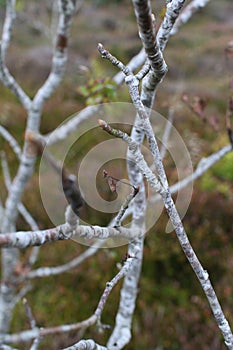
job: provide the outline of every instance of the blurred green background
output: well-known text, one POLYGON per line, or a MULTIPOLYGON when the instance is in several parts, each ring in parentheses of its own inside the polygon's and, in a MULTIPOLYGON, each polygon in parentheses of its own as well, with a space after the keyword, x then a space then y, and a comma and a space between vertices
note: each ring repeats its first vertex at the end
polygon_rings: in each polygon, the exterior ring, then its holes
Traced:
MULTIPOLYGON (((227 100, 230 93, 229 86, 233 65, 232 58, 226 56, 225 51, 228 42, 232 40, 232 0, 213 1, 201 10, 171 38, 164 54, 169 70, 158 92, 154 108, 163 115, 167 116, 170 105, 174 108, 174 124, 182 136, 190 152, 194 167, 202 157, 206 156, 228 143, 225 125, 225 115, 227 100), (192 97, 199 95, 207 101, 206 113, 208 121, 204 122, 189 110, 181 100, 183 92, 192 97), (212 119, 216 121, 213 127, 212 119)), ((137 307, 133 321, 132 341, 125 349, 169 349, 174 350, 210 349, 219 350, 225 347, 206 300, 194 274, 181 251, 174 233, 164 234, 167 218, 165 212, 145 239, 145 254, 139 288, 137 307)), ((63 82, 44 107, 41 131, 47 133, 57 126, 70 115, 80 110, 87 104, 109 101, 130 101, 126 86, 117 88, 110 78, 118 71, 98 55, 96 43, 101 42, 115 55, 125 63, 141 48, 132 6, 128 1, 112 1, 98 0, 85 2, 74 20, 71 31, 67 73, 63 82)), ((233 198, 233 155, 229 154, 195 183, 191 204, 183 221, 192 244, 204 267, 209 273, 226 316, 233 326, 233 273, 233 222, 232 218, 233 198)), ((96 307, 106 282, 117 273, 117 264, 128 249, 124 246, 116 249, 103 249, 83 264, 66 274, 32 281, 33 288, 27 296, 38 325, 43 327, 80 321, 90 316, 96 307)), ((13 29, 13 40, 7 55, 9 69, 29 95, 33 96, 49 73, 52 53, 52 39, 55 23, 51 23, 52 10, 50 1, 17 1, 18 18, 13 29)), ((6 127, 22 145, 26 114, 17 100, 6 88, 0 86, 0 123, 6 127)), ((72 241, 54 243, 42 247, 36 267, 63 264, 84 251, 86 247, 72 241)), ((65 347, 81 338, 93 338, 103 345, 112 331, 101 334, 94 326, 84 331, 48 337, 41 342, 41 349, 52 349, 65 347)), ((42 229, 52 225, 40 201, 38 174, 35 174, 25 192, 24 202, 27 207, 30 202, 30 210, 42 229)), ((120 283, 113 291, 103 313, 103 322, 113 325, 119 297, 120 283)), ((19 303, 15 310, 11 330, 16 332, 29 327, 23 306, 19 303)), ((16 173, 17 163, 6 142, 0 139, 1 148, 7 152, 12 176, 16 173)), ((106 218, 98 215, 89 208, 84 208, 82 215, 95 218, 101 226, 106 224, 106 218)), ((152 1, 153 11, 162 15, 163 1, 152 1)), ((2 24, 4 16, 4 1, 0 1, 0 15, 2 24)), ((1 173, 1 198, 5 199, 6 194, 1 173)), ((18 229, 29 229, 20 217, 18 223, 18 229)), ((21 252, 23 262, 29 256, 29 249, 21 252)), ((166 168, 167 174, 172 177, 173 169, 166 168)), ((26 345, 19 345, 22 350, 26 345)), ((158 16, 158 24, 162 19, 158 16)), ((85 149, 80 153, 85 154, 85 149)))

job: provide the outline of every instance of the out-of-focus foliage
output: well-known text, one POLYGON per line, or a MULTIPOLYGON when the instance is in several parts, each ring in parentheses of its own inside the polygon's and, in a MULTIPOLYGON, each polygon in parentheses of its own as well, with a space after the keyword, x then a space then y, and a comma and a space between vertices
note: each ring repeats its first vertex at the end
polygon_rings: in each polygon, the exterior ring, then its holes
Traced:
POLYGON ((117 94, 116 91, 116 83, 109 78, 94 78, 90 77, 88 80, 86 85, 79 86, 77 89, 78 93, 85 98, 85 101, 86 105, 93 105, 107 102, 111 102, 116 101, 117 94))
POLYGON ((233 154, 231 153, 230 153, 223 158, 220 162, 213 167, 213 174, 218 177, 222 180, 229 180, 233 181, 233 154))
MULTIPOLYGON (((101 6, 108 5, 109 3, 109 1, 107 0, 95 0, 92 2, 96 5, 101 6)), ((124 0, 114 0, 110 2, 113 4, 115 4, 113 3, 118 4, 124 2, 124 0)))
MULTIPOLYGON (((165 57, 169 67, 169 71, 158 91, 156 108, 166 116, 169 105, 175 106, 175 125, 186 142, 195 141, 188 146, 195 165, 203 157, 225 145, 228 141, 226 136, 220 146, 217 141, 221 136, 226 134, 224 118, 228 85, 227 68, 224 52, 225 45, 232 37, 232 17, 230 9, 232 0, 213 1, 190 21, 168 44, 165 57), (220 131, 215 132, 190 112, 179 100, 183 92, 207 96, 212 103, 211 108, 220 117, 220 131), (190 132, 185 139, 185 131, 190 132)), ((155 227, 146 237, 143 270, 138 293, 137 309, 133 321, 133 333, 132 342, 127 346, 127 350, 151 349, 176 350, 182 349, 187 350, 226 350, 218 330, 202 291, 193 272, 184 257, 174 233, 165 234, 164 229, 167 223, 167 216, 163 214, 155 227)), ((116 0, 113 12, 109 1, 103 0, 86 2, 89 10, 78 15, 71 32, 70 62, 64 82, 47 103, 43 112, 42 132, 49 132, 67 117, 84 107, 90 98, 95 103, 115 100, 116 88, 110 78, 104 77, 113 75, 118 71, 105 61, 100 59, 96 49, 96 42, 102 41, 117 56, 125 63, 140 50, 140 42, 136 33, 137 27, 129 3, 116 0), (75 72, 77 58, 79 64, 86 64, 93 69, 91 76, 86 76, 84 81, 80 81, 75 72), (100 26, 105 24, 106 18, 117 24, 112 31, 100 26), (109 5, 93 7, 93 4, 109 5)), ((209 272, 224 310, 232 326, 233 292, 233 225, 232 218, 233 198, 232 194, 233 166, 233 157, 230 153, 195 183, 192 201, 184 221, 190 239, 204 267, 209 272)), ((126 246, 111 250, 101 249, 98 254, 70 272, 63 275, 32 281, 33 288, 28 297, 37 325, 41 327, 80 321, 90 316, 96 306, 107 281, 111 279, 117 272, 116 264, 120 262, 126 251, 126 246)), ((21 23, 20 31, 14 30, 14 44, 10 49, 8 60, 12 72, 23 84, 26 90, 31 90, 33 83, 37 85, 42 71, 31 58, 31 45, 49 45, 46 39, 37 36, 21 23), (28 46, 21 51, 20 45, 25 37, 28 41, 28 46)), ((25 113, 15 98, 4 88, 0 87, 0 120, 13 134, 18 141, 22 140, 25 121, 25 113)), ((86 248, 74 242, 62 242, 42 247, 37 266, 53 266, 64 263, 81 253, 86 248)), ((45 349, 62 348, 82 337, 88 338, 93 337, 102 344, 112 330, 107 330, 105 334, 99 334, 96 328, 92 327, 83 333, 44 338, 40 347, 45 349)), ((25 206, 29 203, 33 214, 42 228, 51 225, 40 205, 39 190, 35 190, 39 179, 35 176, 29 185, 24 197, 25 206)), ((112 324, 117 309, 119 285, 112 293, 103 315, 103 322, 112 324)), ((14 332, 22 329, 22 325, 28 326, 24 308, 18 303, 12 324, 14 332)), ((90 139, 86 135, 84 148, 73 153, 82 157, 96 139, 103 134, 96 131, 96 135, 90 139)), ((105 225, 107 220, 87 209, 85 215, 92 216, 96 223, 105 225)), ((122 87, 119 91, 121 101, 128 101, 128 91, 122 87)), ((9 160, 12 175, 15 171, 15 158, 9 152, 9 160)), ((161 9, 156 1, 152 1, 154 10, 161 9)), ((22 228, 24 223, 19 218, 18 225, 22 228)), ((72 163, 77 164, 80 160, 74 157, 72 163)), ((44 57, 39 57, 41 62, 45 62, 44 57)), ((22 252, 26 257, 29 252, 22 252)))

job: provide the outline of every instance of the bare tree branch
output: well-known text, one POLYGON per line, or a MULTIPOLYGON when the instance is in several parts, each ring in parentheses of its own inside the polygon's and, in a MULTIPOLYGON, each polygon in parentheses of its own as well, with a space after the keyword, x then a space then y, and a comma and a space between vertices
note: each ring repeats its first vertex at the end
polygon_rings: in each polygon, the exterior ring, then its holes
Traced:
POLYGON ((166 154, 166 146, 168 142, 169 138, 172 128, 173 124, 174 110, 171 108, 169 108, 168 117, 165 128, 163 135, 161 149, 160 148, 161 159, 163 160, 166 154))
POLYGON ((3 350, 19 350, 17 349, 12 347, 4 344, 0 344, 0 349, 3 350))
POLYGON ((11 34, 14 20, 16 16, 15 13, 15 0, 6 0, 6 7, 5 20, 3 26, 1 43, 2 47, 2 57, 3 61, 5 61, 6 53, 8 48, 10 44, 11 38, 11 34))
MULTIPOLYGON (((189 176, 183 179, 177 183, 171 186, 170 185, 170 190, 171 194, 173 194, 184 188, 190 183, 194 181, 200 177, 207 171, 217 162, 222 158, 228 153, 232 151, 232 147, 231 145, 227 145, 222 148, 218 151, 214 153, 207 157, 201 159, 196 168, 194 172, 189 176)), ((161 199, 161 195, 155 195, 149 199, 149 202, 153 203, 161 199)))
POLYGON ((155 31, 154 22, 152 14, 150 5, 150 1, 146 0, 141 1, 133 0, 134 9, 138 25, 139 31, 139 35, 143 46, 147 55, 148 60, 150 64, 150 70, 146 78, 146 83, 144 83, 142 87, 141 100, 144 106, 148 107, 152 107, 154 95, 157 85, 161 82, 165 75, 167 71, 167 66, 164 60, 163 56, 156 38, 155 31))
POLYGON ((172 35, 176 34, 180 27, 181 26, 187 22, 189 21, 189 20, 195 12, 197 12, 199 9, 204 7, 209 1, 210 0, 192 0, 183 10, 177 19, 171 31, 170 35, 172 35))
MULTIPOLYGON (((68 36, 72 18, 75 12, 75 0, 59 0, 59 10, 60 10, 56 45, 53 57, 52 69, 50 74, 44 85, 40 88, 32 101, 28 97, 19 86, 9 72, 5 65, 4 56, 4 52, 2 52, 2 47, 0 44, 0 79, 4 85, 8 87, 19 99, 22 104, 26 109, 28 113, 27 123, 25 132, 32 131, 38 133, 40 126, 42 108, 44 103, 58 85, 63 77, 67 55, 67 46, 68 36)), ((35 162, 37 154, 28 141, 25 141, 17 174, 12 182, 5 205, 4 217, 1 223, 1 232, 14 232, 16 220, 18 215, 18 206, 21 201, 22 194, 34 170, 35 162)), ((7 332, 12 314, 12 310, 13 306, 12 301, 16 292, 16 288, 17 282, 14 273, 18 263, 19 252, 15 249, 2 250, 2 280, 1 291, 5 291, 0 294, 0 332, 7 332)))
MULTIPOLYGON (((134 71, 144 64, 144 63, 146 59, 146 54, 144 48, 137 54, 137 55, 133 57, 127 65, 127 67, 130 71, 134 71)), ((124 81, 125 76, 122 72, 118 72, 113 78, 114 81, 119 85, 123 83, 124 81)))
POLYGON ((21 149, 18 143, 14 137, 1 125, 0 126, 0 133, 3 138, 8 142, 16 156, 17 156, 18 160, 20 160, 21 156, 21 149))
MULTIPOLYGON (((185 0, 168 0, 165 17, 156 37, 154 19, 149 0, 133 0, 141 40, 144 47, 140 54, 127 65, 125 65, 104 48, 102 44, 98 45, 99 52, 114 65, 118 67, 124 76, 136 113, 135 123, 130 136, 118 129, 114 129, 103 120, 99 120, 100 127, 111 135, 123 139, 128 145, 127 160, 128 174, 133 187, 139 186, 136 197, 135 192, 127 197, 113 223, 114 227, 84 226, 79 224, 79 216, 68 206, 65 215, 65 224, 47 230, 39 230, 36 223, 21 202, 21 197, 27 183, 33 173, 37 152, 32 143, 26 138, 22 152, 16 140, 4 129, 0 127, 0 133, 10 144, 20 163, 16 178, 11 182, 7 160, 2 155, 2 167, 9 194, 6 203, 4 213, 1 225, 0 246, 7 249, 2 250, 3 267, 0 294, 0 348, 9 349, 4 343, 24 342, 34 340, 30 350, 37 350, 41 337, 49 334, 57 334, 86 328, 96 323, 104 328, 100 318, 109 295, 120 279, 124 278, 115 325, 106 347, 100 345, 91 340, 82 340, 64 350, 86 349, 99 350, 121 349, 130 341, 133 315, 135 307, 143 253, 143 243, 145 231, 145 216, 147 204, 143 176, 158 193, 152 200, 162 198, 164 206, 176 232, 179 242, 205 293, 217 323, 222 333, 227 347, 233 350, 233 335, 219 303, 208 274, 199 261, 190 243, 172 198, 171 194, 183 187, 203 174, 219 159, 232 150, 232 145, 228 145, 201 161, 193 174, 169 188, 167 177, 162 162, 166 150, 162 147, 161 154, 150 122, 150 114, 157 88, 168 70, 162 53, 170 36, 176 32, 181 24, 185 23, 196 10, 206 4, 208 0, 193 0, 178 17, 185 0), (125 263, 121 269, 106 286, 93 315, 81 322, 41 329, 36 326, 36 322, 29 307, 27 312, 32 329, 13 334, 7 334, 11 316, 15 304, 30 288, 29 279, 59 274, 76 266, 95 253, 105 239, 110 237, 125 237, 129 242, 125 263), (82 237, 87 239, 100 238, 97 242, 82 254, 65 264, 57 267, 47 267, 29 271, 37 258, 39 245, 58 240, 66 240, 75 237, 82 237), (19 248, 29 247, 34 246, 25 271, 17 271, 19 248), (155 174, 150 169, 141 152, 141 145, 145 135, 154 161, 155 174), (32 227, 32 231, 16 231, 15 227, 19 209, 32 227), (131 229, 120 226, 129 204, 132 215, 131 229), (133 74, 139 63, 141 65, 146 61, 137 74, 133 74), (26 286, 20 289, 20 281, 26 282, 26 286)), ((6 52, 11 39, 11 31, 15 13, 14 8, 15 0, 7 0, 7 8, 0 50, 0 79, 19 99, 28 112, 26 131, 37 134, 45 144, 49 145, 64 139, 89 117, 100 110, 99 106, 86 108, 52 133, 44 136, 39 134, 41 114, 44 103, 51 95, 61 81, 64 73, 67 56, 68 37, 72 18, 75 15, 77 0, 59 0, 59 20, 53 57, 52 68, 48 78, 31 101, 8 71, 5 61, 6 52)), ((166 143, 169 136, 171 125, 167 122, 162 142, 166 143)), ((230 141, 232 144, 232 128, 229 122, 231 115, 226 116, 230 141)), ((121 75, 115 75, 118 85, 122 82, 121 75)))
POLYGON ((78 225, 75 230, 66 223, 62 225, 49 229, 37 231, 17 231, 19 232, 0 234, 0 246, 6 248, 12 247, 16 247, 22 249, 31 246, 35 246, 42 245, 48 242, 70 239, 76 235, 88 239, 97 238, 102 239, 106 239, 112 237, 116 237, 125 238, 129 240, 133 240, 137 238, 139 234, 138 230, 131 231, 133 230, 122 227, 115 228, 111 227, 89 226, 78 225))
MULTIPOLYGON (((32 216, 26 208, 22 203, 19 203, 18 208, 19 211, 22 216, 29 225, 30 226, 32 230, 39 230, 39 228, 36 222, 32 216)), ((6 186, 7 189, 10 190, 11 182, 10 174, 9 172, 9 168, 5 154, 2 151, 1 156, 1 164, 3 172, 3 174, 6 186)))
POLYGON ((104 346, 102 346, 98 344, 91 339, 87 340, 82 340, 75 344, 69 347, 62 349, 65 350, 99 350, 107 350, 109 349, 104 346))
POLYGON ((12 334, 0 335, 0 342, 8 343, 23 342, 28 341, 32 339, 38 339, 45 335, 52 334, 68 332, 79 329, 89 327, 98 321, 99 326, 101 323, 100 318, 108 297, 114 287, 119 281, 122 278, 129 272, 132 264, 134 260, 139 258, 138 253, 138 248, 136 243, 132 255, 128 256, 122 267, 120 271, 111 281, 106 283, 106 286, 95 311, 93 315, 87 319, 81 322, 73 324, 68 325, 64 325, 47 328, 40 329, 36 327, 36 323, 31 310, 25 298, 24 303, 26 311, 30 321, 31 330, 23 331, 19 333, 12 334))
POLYGON ((226 125, 229 139, 232 146, 233 149, 233 131, 231 119, 233 118, 233 94, 229 99, 226 114, 226 125))
MULTIPOLYGON (((233 349, 233 336, 229 324, 224 315, 214 290, 212 285, 210 281, 208 272, 204 270, 193 249, 189 241, 186 233, 172 198, 168 187, 163 182, 164 189, 159 192, 163 199, 165 208, 177 235, 177 237, 184 252, 200 283, 207 298, 219 328, 221 331, 225 340, 225 344, 227 345, 229 349, 233 349)), ((108 132, 116 137, 120 137, 127 142, 129 141, 128 137, 122 131, 113 129, 108 125, 101 122, 101 125, 104 125, 104 130, 108 132)), ((145 169, 141 169, 142 172, 145 173, 145 169)), ((147 177, 147 181, 150 182, 147 177)))
POLYGON ((15 0, 6 0, 6 12, 4 24, 3 26, 2 37, 0 45, 0 79, 3 84, 10 89, 13 94, 18 97, 20 101, 27 111, 31 106, 31 101, 30 99, 23 90, 17 83, 14 78, 9 72, 6 66, 5 61, 6 53, 10 43, 11 39, 11 35, 13 23, 16 16, 15 13, 15 0))
POLYGON ((68 324, 46 328, 35 328, 30 330, 26 330, 18 333, 10 334, 0 334, 0 343, 14 343, 27 342, 33 339, 37 339, 45 336, 51 334, 56 334, 70 332, 76 330, 85 328, 89 327, 95 323, 96 321, 96 317, 97 316, 93 315, 92 316, 85 320, 77 323, 72 324, 68 324))
POLYGON ((95 254, 98 250, 102 246, 104 242, 100 240, 99 240, 92 246, 87 249, 84 253, 65 264, 54 267, 42 267, 35 270, 30 271, 23 276, 30 279, 32 278, 43 277, 54 275, 57 275, 71 270, 71 269, 76 267, 79 265, 88 258, 95 254))
POLYGON ((5 65, 2 55, 2 46, 0 42, 0 80, 4 86, 6 86, 20 101, 26 110, 29 110, 31 106, 31 101, 30 99, 16 81, 10 73, 5 65))
POLYGON ((172 35, 172 29, 179 15, 185 1, 186 0, 172 0, 167 2, 166 9, 166 13, 162 23, 157 34, 157 39, 159 43, 160 48, 163 52, 169 39, 170 35, 172 35))

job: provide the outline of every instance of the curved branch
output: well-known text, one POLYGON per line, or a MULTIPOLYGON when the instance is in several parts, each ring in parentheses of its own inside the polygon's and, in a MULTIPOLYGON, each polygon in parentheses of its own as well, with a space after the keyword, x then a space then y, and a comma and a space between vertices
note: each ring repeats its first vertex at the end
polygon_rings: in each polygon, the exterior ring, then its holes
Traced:
MULTIPOLYGON (((171 194, 173 194, 184 188, 190 183, 194 181, 200 177, 207 171, 217 162, 222 158, 228 153, 232 151, 232 147, 231 145, 227 145, 222 148, 218 151, 212 154, 208 157, 202 158, 198 164, 197 167, 193 173, 172 186, 170 186, 170 190, 171 194)), ((153 203, 161 199, 161 196, 157 195, 155 195, 149 199, 149 203, 153 203)))
POLYGON ((115 275, 111 281, 106 283, 106 286, 99 301, 98 305, 93 315, 87 319, 83 321, 74 324, 57 326, 41 329, 35 327, 35 323, 33 319, 33 325, 32 329, 13 334, 0 335, 0 342, 11 343, 21 342, 28 341, 32 339, 38 339, 43 336, 50 334, 69 332, 73 330, 81 329, 86 328, 92 325, 97 322, 101 326, 100 318, 108 297, 115 286, 119 281, 122 278, 128 273, 134 260, 139 258, 138 253, 139 251, 136 244, 135 248, 131 256, 127 256, 126 260, 120 271, 115 275))
POLYGON ((30 271, 23 276, 30 279, 34 278, 54 275, 58 275, 65 272, 69 271, 73 268, 77 267, 79 265, 85 260, 96 253, 97 251, 104 243, 103 241, 97 241, 94 245, 88 248, 84 253, 65 264, 59 266, 53 267, 42 267, 35 270, 30 271))
POLYGON ((60 83, 63 77, 66 67, 67 55, 68 39, 72 18, 75 12, 75 1, 71 1, 59 0, 59 20, 56 37, 56 45, 54 51, 52 62, 52 68, 50 73, 47 79, 42 87, 38 91, 36 95, 33 100, 33 104, 37 109, 41 107, 44 103, 51 95, 60 83))
POLYGON ((206 5, 210 0, 193 0, 186 6, 180 14, 175 23, 170 33, 170 35, 172 35, 176 34, 180 27, 187 22, 191 18, 193 14, 206 5))

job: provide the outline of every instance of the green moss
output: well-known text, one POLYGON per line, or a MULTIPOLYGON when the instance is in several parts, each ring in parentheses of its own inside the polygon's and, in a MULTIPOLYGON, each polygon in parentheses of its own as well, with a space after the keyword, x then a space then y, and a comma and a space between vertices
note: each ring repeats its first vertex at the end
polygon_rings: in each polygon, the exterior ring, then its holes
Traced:
POLYGON ((233 179, 233 153, 230 153, 228 154, 214 166, 212 170, 213 174, 223 180, 228 180, 232 181, 233 179))
POLYGON ((201 189, 205 191, 212 191, 216 189, 216 179, 208 172, 206 173, 201 177, 200 184, 201 189))

